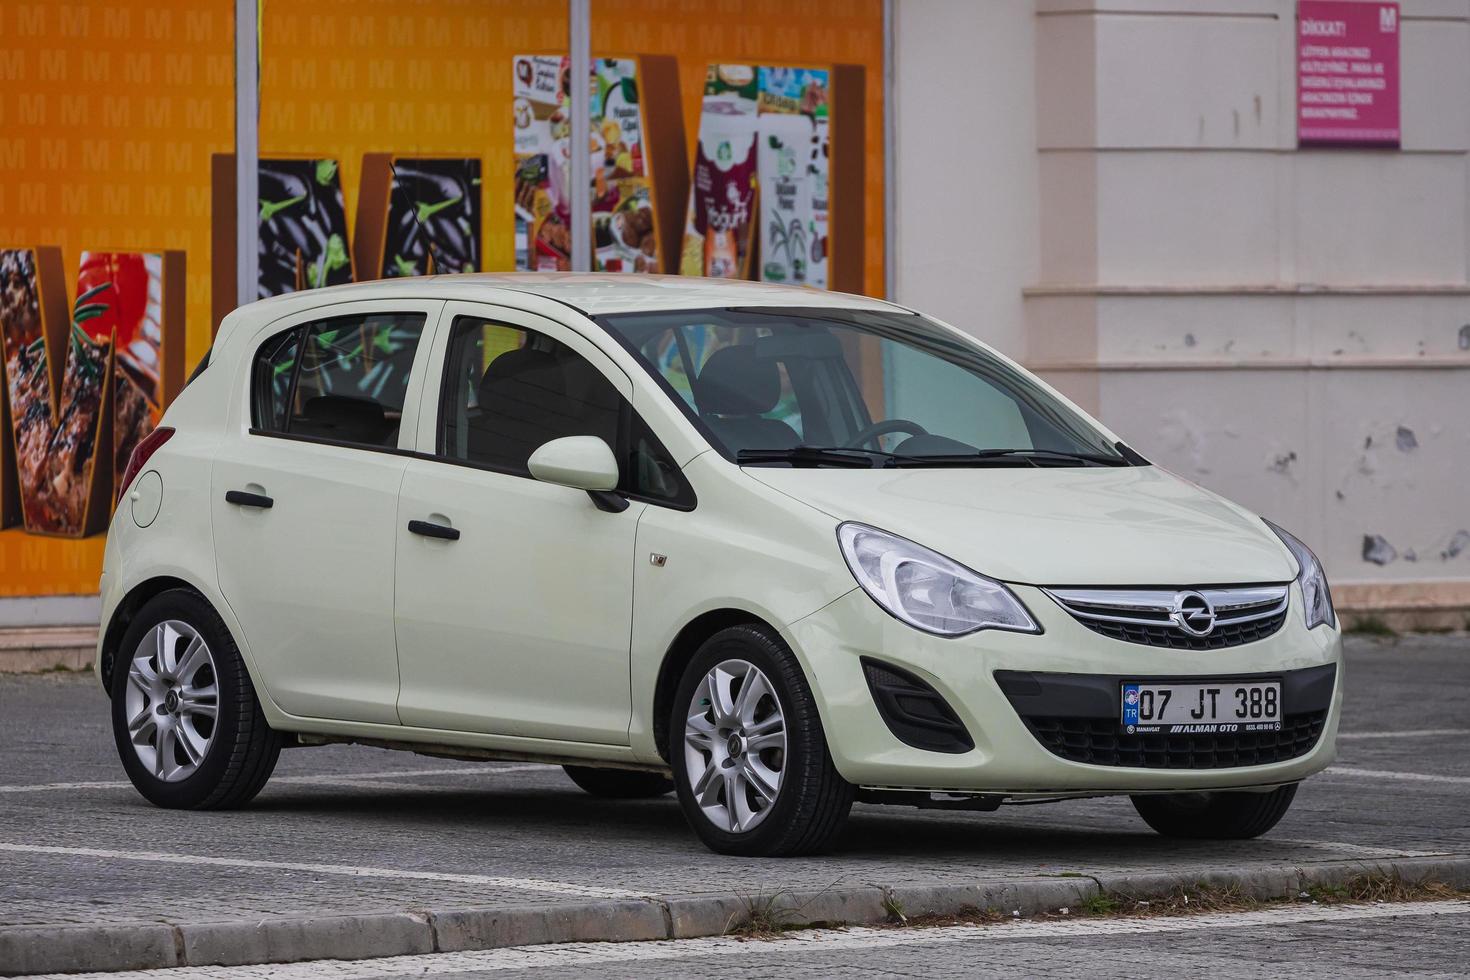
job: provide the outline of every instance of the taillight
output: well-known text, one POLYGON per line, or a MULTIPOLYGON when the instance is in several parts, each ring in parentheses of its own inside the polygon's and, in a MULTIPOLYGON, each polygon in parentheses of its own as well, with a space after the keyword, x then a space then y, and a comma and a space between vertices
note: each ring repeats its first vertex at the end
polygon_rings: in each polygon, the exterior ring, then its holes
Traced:
POLYGON ((120 503, 127 489, 141 472, 151 457, 175 432, 175 428, 159 426, 136 445, 132 452, 119 484, 116 501, 120 503))

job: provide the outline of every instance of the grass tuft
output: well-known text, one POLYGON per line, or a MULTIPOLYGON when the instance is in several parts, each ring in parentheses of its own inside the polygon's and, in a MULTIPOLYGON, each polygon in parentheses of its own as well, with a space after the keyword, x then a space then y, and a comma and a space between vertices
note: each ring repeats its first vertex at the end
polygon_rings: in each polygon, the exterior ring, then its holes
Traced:
POLYGON ((1397 637, 1398 633, 1381 618, 1371 614, 1365 614, 1354 618, 1353 622, 1346 628, 1345 633, 1349 635, 1368 637, 1387 638, 1397 637))

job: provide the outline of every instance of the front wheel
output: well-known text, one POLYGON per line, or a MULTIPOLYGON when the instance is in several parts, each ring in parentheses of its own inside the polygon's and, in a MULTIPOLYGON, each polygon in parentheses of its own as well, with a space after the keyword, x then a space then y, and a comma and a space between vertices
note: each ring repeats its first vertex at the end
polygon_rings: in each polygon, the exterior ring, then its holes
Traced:
POLYGON ((1130 797, 1135 808, 1148 825, 1160 834, 1171 837, 1197 839, 1241 840, 1258 837, 1273 828, 1287 812, 1296 794, 1297 784, 1291 784, 1266 792, 1218 792, 1140 795, 1130 797))
POLYGON ((222 809, 241 806, 259 793, 274 768, 283 740, 268 727, 240 653, 218 614, 201 596, 189 590, 175 588, 146 602, 126 631, 116 655, 116 667, 111 689, 113 734, 125 771, 140 794, 156 805, 167 808, 222 809))
POLYGON ((707 846, 719 853, 747 856, 787 856, 814 853, 830 847, 846 821, 855 791, 835 770, 810 688, 793 654, 775 634, 754 626, 736 626, 720 631, 703 644, 687 667, 676 693, 670 727, 669 754, 679 801, 692 827, 707 846))

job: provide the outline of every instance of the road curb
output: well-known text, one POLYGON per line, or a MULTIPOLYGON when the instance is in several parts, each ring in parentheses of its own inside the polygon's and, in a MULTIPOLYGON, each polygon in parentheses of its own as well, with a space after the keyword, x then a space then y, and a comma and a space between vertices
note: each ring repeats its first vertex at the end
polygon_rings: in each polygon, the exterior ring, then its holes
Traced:
POLYGON ((949 915, 986 908, 1023 916, 1073 907, 1103 893, 1140 901, 1167 897, 1181 888, 1203 885, 1235 889, 1255 899, 1292 899, 1311 886, 1341 886, 1365 872, 1395 873, 1407 881, 1435 880, 1456 888, 1470 888, 1470 855, 1391 858, 1192 872, 1075 874, 958 884, 904 885, 863 884, 808 891, 615 900, 562 905, 412 911, 355 915, 291 916, 179 924, 28 926, 0 927, 0 974, 11 975, 223 965, 249 965, 325 959, 351 959, 574 942, 682 939, 724 934, 747 923, 753 916, 783 928, 893 923, 896 916, 949 915))

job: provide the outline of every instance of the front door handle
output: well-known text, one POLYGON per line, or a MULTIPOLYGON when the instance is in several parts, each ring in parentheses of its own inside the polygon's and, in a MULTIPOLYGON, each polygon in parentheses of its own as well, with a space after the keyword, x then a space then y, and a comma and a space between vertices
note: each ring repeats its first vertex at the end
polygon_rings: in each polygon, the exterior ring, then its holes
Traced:
POLYGON ((234 505, 264 509, 270 509, 273 505, 273 498, 262 494, 238 490, 229 490, 225 495, 226 502, 234 505))
POLYGON ((410 532, 419 535, 453 541, 459 539, 461 533, 458 529, 440 524, 419 520, 409 520, 407 527, 410 532))

